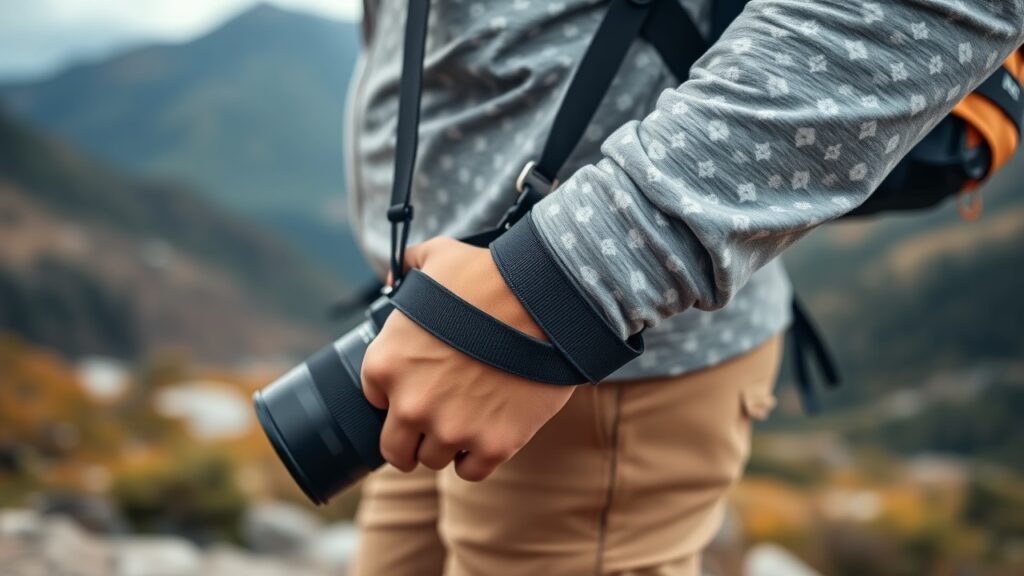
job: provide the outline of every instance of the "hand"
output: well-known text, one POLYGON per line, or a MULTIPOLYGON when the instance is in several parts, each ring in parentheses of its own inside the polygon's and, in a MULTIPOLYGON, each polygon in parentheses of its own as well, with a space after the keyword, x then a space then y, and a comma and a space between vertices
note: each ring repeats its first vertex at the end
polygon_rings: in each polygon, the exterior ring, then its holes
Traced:
MULTIPOLYGON (((475 360, 441 341, 395 310, 366 352, 361 375, 365 397, 376 407, 389 410, 381 436, 381 451, 386 460, 402 471, 411 472, 419 463, 438 471, 454 460, 457 474, 468 481, 481 481, 520 450, 536 432, 564 406, 573 393, 574 387, 550 385, 524 379, 475 360)), ((477 308, 531 336, 547 339, 503 280, 487 249, 474 247, 449 238, 438 238, 407 249, 406 266, 417 268, 477 308)))

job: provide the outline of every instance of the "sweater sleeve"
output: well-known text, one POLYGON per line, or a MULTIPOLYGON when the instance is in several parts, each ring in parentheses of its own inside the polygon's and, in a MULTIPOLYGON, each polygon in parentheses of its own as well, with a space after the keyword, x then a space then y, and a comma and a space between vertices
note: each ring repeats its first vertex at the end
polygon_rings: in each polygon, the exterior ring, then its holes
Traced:
POLYGON ((708 310, 723 307, 755 271, 813 228, 839 216, 863 202, 905 154, 967 94, 992 73, 1024 39, 1024 0, 907 0, 888 2, 837 0, 755 0, 693 68, 689 79, 676 89, 666 90, 648 117, 622 126, 602 144, 603 159, 576 172, 532 211, 535 230, 559 266, 622 339, 690 307, 708 310))

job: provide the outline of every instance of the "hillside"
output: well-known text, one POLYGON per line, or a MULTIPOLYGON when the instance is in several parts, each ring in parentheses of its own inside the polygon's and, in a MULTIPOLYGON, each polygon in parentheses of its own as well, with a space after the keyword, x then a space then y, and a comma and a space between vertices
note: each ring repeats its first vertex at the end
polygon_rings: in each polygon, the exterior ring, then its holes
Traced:
POLYGON ((358 29, 355 23, 333 21, 260 4, 208 34, 188 43, 145 47, 96 63, 76 66, 44 81, 0 88, 0 99, 14 115, 72 142, 81 149, 117 167, 137 173, 188 181, 224 207, 274 227, 306 252, 348 278, 366 274, 345 226, 344 171, 342 156, 342 129, 344 100, 358 49, 358 29))
POLYGON ((861 223, 830 224, 816 231, 785 255, 794 283, 821 322, 850 382, 839 400, 871 399, 893 388, 918 386, 943 374, 997 365, 1024 357, 1024 285, 1024 198, 1019 187, 1024 168, 1019 158, 991 182, 984 191, 986 206, 983 216, 975 222, 963 222, 951 204, 932 213, 901 217, 890 216, 861 223))
POLYGON ((235 360, 248 355, 276 355, 308 352, 323 336, 323 311, 341 288, 270 235, 223 212, 181 186, 127 177, 100 166, 70 147, 38 135, 0 114, 0 331, 11 331, 72 356, 101 353, 129 359, 162 348, 180 349, 198 360, 235 360))

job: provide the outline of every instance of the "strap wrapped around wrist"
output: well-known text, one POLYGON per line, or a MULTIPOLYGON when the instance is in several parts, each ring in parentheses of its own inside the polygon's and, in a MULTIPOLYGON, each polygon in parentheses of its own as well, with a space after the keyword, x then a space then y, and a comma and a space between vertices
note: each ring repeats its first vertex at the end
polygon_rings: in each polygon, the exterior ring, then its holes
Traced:
POLYGON ((559 385, 576 385, 588 381, 553 345, 523 333, 501 322, 478 309, 418 270, 410 270, 390 300, 396 309, 436 337, 452 347, 480 361, 512 374, 543 383, 559 385))
POLYGON ((510 288, 558 350, 592 383, 598 383, 622 366, 642 354, 644 347, 642 336, 637 333, 624 342, 577 289, 556 262, 538 235, 530 215, 526 217, 491 244, 491 252, 499 270, 510 288))

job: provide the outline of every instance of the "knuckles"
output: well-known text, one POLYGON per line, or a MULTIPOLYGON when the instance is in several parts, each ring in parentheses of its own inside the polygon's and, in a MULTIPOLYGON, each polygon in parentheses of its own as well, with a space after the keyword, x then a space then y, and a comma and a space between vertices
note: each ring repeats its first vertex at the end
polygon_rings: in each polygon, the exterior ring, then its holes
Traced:
POLYGON ((483 463, 492 468, 495 467, 511 458, 517 452, 513 447, 504 443, 496 442, 486 444, 475 450, 472 451, 483 463))
POLYGON ((378 347, 374 341, 368 348, 363 361, 361 371, 361 378, 364 385, 383 386, 390 382, 394 376, 394 369, 393 364, 389 362, 386 352, 378 347))
POLYGON ((429 421, 430 413, 426 406, 416 402, 402 401, 400 400, 392 404, 388 416, 390 418, 394 418, 396 422, 406 427, 412 427, 421 428, 429 421))
POLYGON ((450 460, 442 462, 439 460, 435 461, 435 460, 421 458, 419 462, 427 468, 434 471, 439 471, 445 468, 450 461, 450 460))
POLYGON ((456 466, 456 474, 464 480, 471 482, 480 482, 489 477, 496 467, 482 462, 474 463, 472 465, 467 461, 460 466, 456 466))
POLYGON ((441 446, 447 449, 460 449, 466 446, 471 437, 470 435, 464 432, 447 427, 440 427, 434 431, 433 436, 434 440, 441 446))

